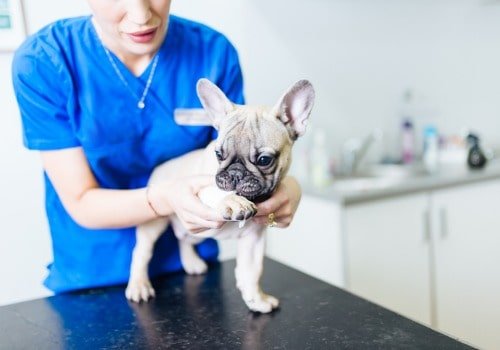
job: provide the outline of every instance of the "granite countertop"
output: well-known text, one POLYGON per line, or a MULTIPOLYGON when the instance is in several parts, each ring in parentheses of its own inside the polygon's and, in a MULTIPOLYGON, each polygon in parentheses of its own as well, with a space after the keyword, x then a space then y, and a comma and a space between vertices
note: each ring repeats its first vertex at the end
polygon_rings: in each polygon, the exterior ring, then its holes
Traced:
POLYGON ((441 167, 440 170, 433 174, 418 174, 417 176, 399 177, 390 178, 386 177, 370 178, 366 179, 362 178, 344 179, 334 179, 331 185, 320 188, 307 184, 303 184, 303 192, 306 194, 340 202, 346 205, 354 204, 379 199, 412 193, 447 188, 460 185, 496 179, 500 179, 500 161, 496 160, 489 163, 485 168, 476 170, 471 170, 464 166, 455 166, 441 167))
POLYGON ((229 261, 213 265, 205 276, 187 276, 181 273, 164 276, 153 281, 157 291, 157 297, 149 303, 137 304, 127 302, 124 296, 124 286, 91 290, 61 295, 0 307, 0 349, 7 349, 188 349, 445 349, 473 349, 466 345, 340 289, 327 284, 266 258, 263 280, 263 288, 281 299, 281 308, 270 314, 255 314, 248 311, 235 287, 233 273, 235 262, 229 261))

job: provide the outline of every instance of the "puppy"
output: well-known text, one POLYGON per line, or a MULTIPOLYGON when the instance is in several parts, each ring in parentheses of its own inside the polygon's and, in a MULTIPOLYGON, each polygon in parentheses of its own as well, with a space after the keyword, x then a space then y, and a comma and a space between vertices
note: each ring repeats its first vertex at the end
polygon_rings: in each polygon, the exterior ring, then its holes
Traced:
POLYGON ((290 166, 292 145, 297 138, 304 134, 309 116, 313 106, 315 93, 311 83, 305 80, 298 81, 285 92, 273 108, 233 104, 218 87, 206 79, 200 79, 197 84, 197 93, 204 108, 218 132, 218 138, 204 149, 194 151, 160 165, 152 173, 149 184, 195 175, 215 174, 217 188, 207 188, 199 193, 200 200, 218 211, 228 222, 220 229, 212 229, 196 234, 189 233, 175 215, 159 218, 138 226, 136 234, 137 241, 133 251, 129 283, 126 289, 126 297, 134 302, 146 301, 155 295, 148 276, 148 266, 155 242, 170 223, 179 241, 181 262, 187 274, 200 274, 206 272, 208 266, 196 253, 194 246, 207 237, 218 239, 237 238, 238 244, 235 274, 238 288, 241 292, 244 301, 250 310, 263 313, 269 312, 278 306, 278 299, 262 292, 259 284, 263 268, 265 226, 250 220, 243 226, 236 221, 248 220, 257 213, 255 203, 269 198, 287 172, 290 166))

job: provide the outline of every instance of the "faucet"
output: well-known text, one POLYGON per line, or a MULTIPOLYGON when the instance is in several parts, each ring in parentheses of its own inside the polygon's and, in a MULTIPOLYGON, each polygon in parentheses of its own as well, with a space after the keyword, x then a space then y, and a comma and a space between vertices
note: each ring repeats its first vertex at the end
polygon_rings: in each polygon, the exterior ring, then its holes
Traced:
POLYGON ((382 138, 382 129, 375 129, 363 138, 352 138, 347 140, 344 144, 342 148, 342 174, 351 176, 354 175, 358 170, 361 161, 364 157, 374 142, 382 138))

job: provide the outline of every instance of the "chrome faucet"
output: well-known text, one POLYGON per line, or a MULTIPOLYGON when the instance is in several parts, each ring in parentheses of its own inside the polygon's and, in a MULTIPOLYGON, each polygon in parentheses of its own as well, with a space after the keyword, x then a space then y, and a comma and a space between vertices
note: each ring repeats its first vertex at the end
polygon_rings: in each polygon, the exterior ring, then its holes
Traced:
POLYGON ((355 174, 358 170, 361 161, 364 157, 374 142, 382 138, 382 130, 378 129, 375 129, 362 139, 358 138, 352 138, 347 140, 344 144, 342 148, 342 174, 351 176, 355 174))

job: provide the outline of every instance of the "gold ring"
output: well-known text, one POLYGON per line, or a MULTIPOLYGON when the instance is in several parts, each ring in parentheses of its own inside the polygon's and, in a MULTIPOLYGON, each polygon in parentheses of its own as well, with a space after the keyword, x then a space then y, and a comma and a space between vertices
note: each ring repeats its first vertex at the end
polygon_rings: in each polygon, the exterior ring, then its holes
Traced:
POLYGON ((268 216, 268 227, 274 227, 278 224, 277 223, 275 220, 275 215, 274 213, 270 213, 268 216))

